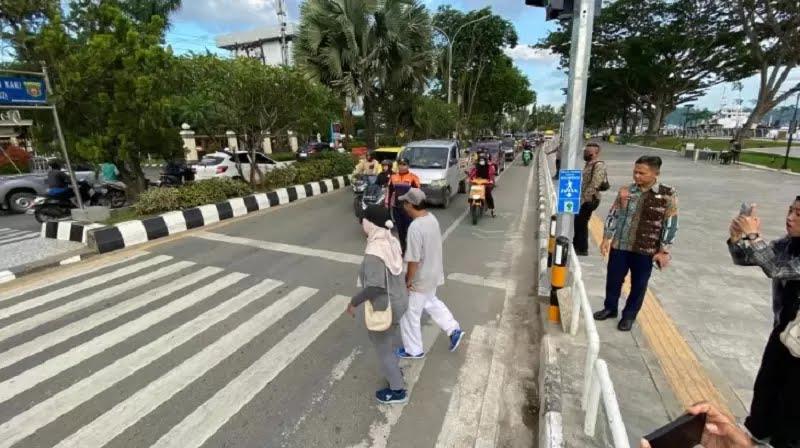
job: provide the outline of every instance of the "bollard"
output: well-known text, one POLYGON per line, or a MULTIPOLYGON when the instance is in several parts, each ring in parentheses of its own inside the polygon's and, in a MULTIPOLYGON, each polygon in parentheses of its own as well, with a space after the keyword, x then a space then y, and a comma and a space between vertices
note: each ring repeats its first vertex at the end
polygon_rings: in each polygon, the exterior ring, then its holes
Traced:
POLYGON ((548 256, 547 267, 549 268, 553 266, 553 255, 555 250, 556 244, 557 215, 552 215, 551 217, 549 233, 548 248, 548 256))
POLYGON ((558 290, 562 289, 566 285, 568 274, 568 264, 570 241, 567 237, 561 236, 556 239, 551 276, 551 283, 550 304, 548 314, 549 321, 555 323, 560 323, 560 313, 557 296, 558 290))

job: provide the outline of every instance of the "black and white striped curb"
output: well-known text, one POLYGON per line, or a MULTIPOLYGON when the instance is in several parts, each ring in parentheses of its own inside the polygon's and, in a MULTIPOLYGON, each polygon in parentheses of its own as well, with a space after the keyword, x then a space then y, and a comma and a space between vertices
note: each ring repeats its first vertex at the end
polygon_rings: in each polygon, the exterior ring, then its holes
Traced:
POLYGON ((60 221, 58 222, 50 222, 42 223, 41 237, 46 238, 77 242, 87 244, 87 235, 89 230, 105 227, 101 224, 89 223, 84 223, 73 221, 60 221))
POLYGON ((290 203, 298 200, 323 194, 351 185, 350 176, 341 176, 332 179, 284 188, 266 193, 261 193, 180 211, 169 212, 153 218, 130 221, 94 230, 88 233, 88 245, 99 253, 104 253, 128 247, 232 218, 273 207, 290 203))
POLYGON ((564 448, 565 444, 563 432, 562 401, 562 388, 560 368, 558 364, 557 351, 550 335, 545 335, 542 339, 540 359, 539 386, 540 395, 539 436, 539 448, 564 448))

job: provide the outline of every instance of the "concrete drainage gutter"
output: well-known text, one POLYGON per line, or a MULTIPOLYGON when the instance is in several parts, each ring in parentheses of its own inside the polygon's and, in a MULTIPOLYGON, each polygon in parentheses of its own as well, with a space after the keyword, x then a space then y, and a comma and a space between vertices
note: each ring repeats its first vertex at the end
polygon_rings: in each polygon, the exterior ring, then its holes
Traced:
POLYGON ((556 348, 551 339, 551 335, 546 335, 542 338, 541 345, 539 380, 540 408, 539 425, 539 448, 564 448, 562 408, 562 393, 561 372, 558 363, 558 356, 556 348))

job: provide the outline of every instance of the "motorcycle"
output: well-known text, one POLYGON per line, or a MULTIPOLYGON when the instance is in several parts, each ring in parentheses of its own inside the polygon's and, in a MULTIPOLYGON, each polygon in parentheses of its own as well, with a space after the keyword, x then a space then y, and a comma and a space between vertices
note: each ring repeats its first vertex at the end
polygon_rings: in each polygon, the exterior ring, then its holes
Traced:
POLYGON ((470 181, 470 191, 468 197, 468 202, 473 225, 477 225, 479 219, 486 212, 486 185, 490 183, 488 180, 479 178, 470 181))
MULTIPOLYGON (((356 192, 356 196, 354 199, 354 212, 360 223, 363 219, 365 210, 371 205, 383 204, 385 201, 385 189, 377 183, 377 176, 372 175, 368 176, 364 176, 361 184, 354 183, 354 192, 356 192)), ((357 178, 356 182, 360 181, 357 178)))
POLYGON ((532 160, 533 154, 531 150, 531 149, 526 147, 523 151, 522 157, 524 165, 524 166, 528 166, 532 160))
MULTIPOLYGON (((78 189, 82 200, 85 205, 96 205, 117 208, 124 206, 127 202, 126 185, 121 182, 110 182, 93 185, 85 180, 78 180, 78 189)), ((71 210, 77 207, 77 202, 72 194, 59 196, 39 196, 32 203, 28 213, 33 214, 38 223, 63 220, 71 217, 71 210)))

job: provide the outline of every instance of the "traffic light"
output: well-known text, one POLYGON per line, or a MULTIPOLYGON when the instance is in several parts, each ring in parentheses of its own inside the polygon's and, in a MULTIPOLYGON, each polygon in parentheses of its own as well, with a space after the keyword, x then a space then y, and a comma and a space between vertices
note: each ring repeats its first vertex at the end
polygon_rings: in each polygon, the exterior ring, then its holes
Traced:
POLYGON ((546 20, 554 20, 567 17, 571 17, 573 13, 574 5, 574 0, 549 0, 546 11, 546 20))

